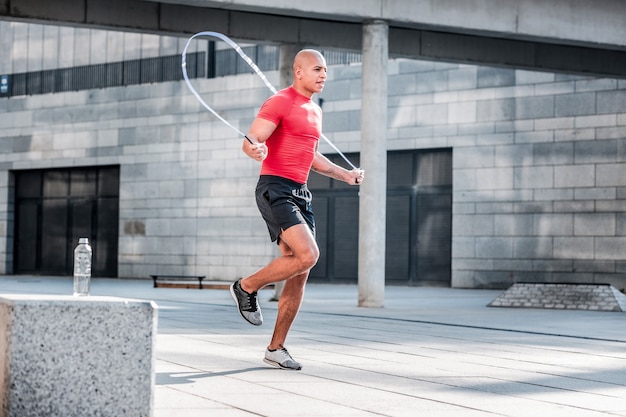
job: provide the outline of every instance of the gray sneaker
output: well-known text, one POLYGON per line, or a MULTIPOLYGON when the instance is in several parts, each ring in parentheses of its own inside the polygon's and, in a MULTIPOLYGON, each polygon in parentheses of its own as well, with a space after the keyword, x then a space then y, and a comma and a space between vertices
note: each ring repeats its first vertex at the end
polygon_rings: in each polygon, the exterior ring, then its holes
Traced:
POLYGON ((287 349, 283 347, 283 348, 272 351, 267 348, 265 354, 264 362, 281 369, 294 370, 301 370, 302 368, 301 364, 297 362, 292 358, 287 349))
POLYGON ((263 322, 263 318, 257 299, 257 292, 249 293, 242 289, 240 284, 241 278, 231 285, 230 290, 231 294, 237 305, 240 313, 243 318, 250 323, 256 326, 260 326, 263 322))

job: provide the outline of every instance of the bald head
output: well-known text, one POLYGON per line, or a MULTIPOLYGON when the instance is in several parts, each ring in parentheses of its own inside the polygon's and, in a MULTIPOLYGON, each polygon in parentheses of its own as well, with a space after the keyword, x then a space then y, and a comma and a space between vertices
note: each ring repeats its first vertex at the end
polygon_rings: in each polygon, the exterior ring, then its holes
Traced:
POLYGON ((294 73, 297 67, 301 67, 300 68, 308 66, 308 65, 323 64, 324 68, 326 65, 325 60, 323 56, 319 51, 312 49, 303 49, 296 54, 294 61, 294 73))
POLYGON ((314 94, 322 91, 325 83, 327 70, 325 58, 319 51, 311 49, 304 49, 296 54, 293 67, 293 86, 297 91, 306 96, 310 97, 314 94))

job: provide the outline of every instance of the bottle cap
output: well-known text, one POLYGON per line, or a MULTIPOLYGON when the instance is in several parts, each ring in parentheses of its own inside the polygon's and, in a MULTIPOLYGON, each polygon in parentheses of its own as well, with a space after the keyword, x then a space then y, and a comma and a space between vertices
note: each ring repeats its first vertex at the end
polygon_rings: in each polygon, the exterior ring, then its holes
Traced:
POLYGON ((89 243, 88 238, 79 238, 79 244, 85 244, 89 243))

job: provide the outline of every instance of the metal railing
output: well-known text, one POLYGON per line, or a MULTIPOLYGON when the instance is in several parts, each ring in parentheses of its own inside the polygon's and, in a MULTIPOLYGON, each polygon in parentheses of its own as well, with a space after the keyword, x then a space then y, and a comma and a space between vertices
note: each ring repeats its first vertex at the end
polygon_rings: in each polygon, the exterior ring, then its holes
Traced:
MULTIPOLYGON (((123 86, 181 80, 182 76, 180 54, 160 57, 65 68, 1 75, 2 85, 0 89, 0 97, 6 97, 43 94, 123 86)), ((199 52, 187 54, 187 70, 189 78, 210 78, 247 73, 252 70, 232 49, 218 50, 210 46, 207 52, 199 52)), ((253 60, 262 71, 277 70, 279 65, 279 47, 271 45, 255 45, 241 48, 253 60)), ((328 65, 347 65, 361 60, 361 53, 335 51, 322 51, 326 59, 328 65)))

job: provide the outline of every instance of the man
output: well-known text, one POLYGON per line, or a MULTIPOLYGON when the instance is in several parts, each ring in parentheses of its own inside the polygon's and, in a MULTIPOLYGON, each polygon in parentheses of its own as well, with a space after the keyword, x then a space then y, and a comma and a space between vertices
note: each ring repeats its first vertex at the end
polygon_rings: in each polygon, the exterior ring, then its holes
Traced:
POLYGON ((241 149, 250 157, 263 163, 256 191, 257 205, 266 223, 272 241, 277 241, 281 255, 257 272, 232 284, 231 293, 243 318, 253 325, 261 325, 263 320, 257 297, 257 291, 271 283, 286 280, 278 305, 278 313, 272 338, 265 353, 264 362, 282 369, 301 370, 301 364, 295 361, 284 346, 287 334, 301 306, 306 281, 319 256, 319 251, 315 238, 315 226, 311 203, 311 195, 306 184, 310 170, 353 185, 361 184, 365 173, 360 169, 347 170, 331 162, 318 151, 318 140, 321 134, 322 118, 321 108, 311 100, 313 94, 322 92, 327 76, 326 59, 317 51, 305 48, 295 56, 293 70, 293 84, 271 97, 264 103, 252 124, 241 149))

